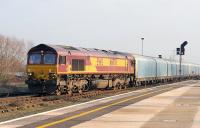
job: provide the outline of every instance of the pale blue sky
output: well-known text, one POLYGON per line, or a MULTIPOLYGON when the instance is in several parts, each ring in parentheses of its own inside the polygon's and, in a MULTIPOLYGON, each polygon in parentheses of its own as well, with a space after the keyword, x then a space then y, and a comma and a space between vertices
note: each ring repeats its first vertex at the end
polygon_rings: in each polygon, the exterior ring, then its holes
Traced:
POLYGON ((141 37, 145 37, 144 44, 144 54, 154 56, 161 54, 165 57, 169 58, 175 48, 181 43, 186 40, 189 42, 186 53, 185 60, 200 63, 199 51, 200 43, 199 45, 200 37, 200 1, 198 0, 0 0, 0 34, 8 36, 12 36, 34 42, 36 44, 43 43, 60 44, 77 46, 82 47, 100 48, 132 52, 135 53, 141 53, 141 37))

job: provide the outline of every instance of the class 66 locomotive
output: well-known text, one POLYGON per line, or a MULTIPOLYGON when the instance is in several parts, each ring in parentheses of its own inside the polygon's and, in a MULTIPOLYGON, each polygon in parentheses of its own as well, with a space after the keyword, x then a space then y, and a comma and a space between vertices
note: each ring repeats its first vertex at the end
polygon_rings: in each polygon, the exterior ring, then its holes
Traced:
POLYGON ((28 54, 27 65, 27 73, 28 77, 26 81, 28 85, 29 90, 34 94, 53 94, 57 95, 66 94, 81 93, 92 90, 97 89, 105 90, 106 89, 124 89, 128 87, 149 85, 154 84, 161 83, 178 81, 184 79, 199 78, 200 72, 200 67, 198 64, 184 63, 180 66, 179 62, 153 57, 143 56, 122 52, 117 51, 96 49, 88 48, 80 48, 68 46, 55 45, 39 44, 29 50, 28 54))
POLYGON ((40 44, 30 49, 28 53, 27 66, 27 73, 28 77, 26 82, 30 91, 35 94, 39 94, 43 93, 60 95, 61 94, 65 94, 80 93, 94 89, 119 89, 126 88, 131 85, 129 84, 134 82, 134 60, 132 55, 128 53, 122 53, 115 51, 95 49, 77 48, 68 46, 54 45, 40 44))

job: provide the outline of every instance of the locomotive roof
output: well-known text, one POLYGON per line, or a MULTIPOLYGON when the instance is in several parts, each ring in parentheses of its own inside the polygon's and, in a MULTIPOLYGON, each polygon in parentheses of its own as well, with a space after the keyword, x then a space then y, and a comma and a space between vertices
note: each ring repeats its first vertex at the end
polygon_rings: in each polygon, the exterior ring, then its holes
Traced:
POLYGON ((90 56, 107 57, 122 58, 126 57, 129 58, 133 58, 131 54, 129 53, 122 52, 116 51, 106 50, 91 48, 81 48, 69 46, 59 45, 52 45, 44 44, 40 44, 36 46, 32 48, 31 48, 29 52, 38 51, 36 50, 46 49, 44 48, 57 52, 59 54, 61 54, 68 55, 68 54, 80 56, 90 56))

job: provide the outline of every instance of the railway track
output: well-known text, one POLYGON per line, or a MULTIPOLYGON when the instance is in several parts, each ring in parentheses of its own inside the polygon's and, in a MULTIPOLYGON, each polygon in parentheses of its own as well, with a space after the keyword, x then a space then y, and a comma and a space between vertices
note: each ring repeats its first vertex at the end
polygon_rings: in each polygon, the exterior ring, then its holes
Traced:
POLYGON ((40 107, 49 105, 58 104, 67 101, 77 101, 81 99, 79 98, 89 98, 106 94, 113 93, 125 92, 128 90, 106 90, 108 91, 95 90, 97 91, 85 92, 81 94, 73 94, 72 96, 68 95, 54 96, 19 96, 15 97, 1 98, 0 103, 0 113, 5 114, 7 113, 16 111, 21 110, 37 107, 40 107))
POLYGON ((149 88, 161 85, 163 84, 157 84, 159 85, 147 86, 143 86, 131 88, 115 90, 97 90, 86 92, 81 93, 83 94, 75 93, 72 95, 68 95, 52 96, 36 96, 32 95, 28 96, 18 96, 14 97, 0 98, 0 113, 2 114, 6 114, 12 112, 24 110, 32 108, 50 106, 56 104, 61 104, 64 102, 69 101, 76 102, 74 101, 79 101, 80 99, 89 98, 93 98, 99 96, 113 95, 127 92, 141 89, 145 88, 149 88))
POLYGON ((15 97, 1 98, 0 103, 0 113, 3 114, 20 110, 23 110, 38 107, 47 106, 55 104, 59 104, 64 102, 67 101, 72 101, 72 102, 80 100, 82 98, 89 98, 103 95, 108 94, 112 94, 122 92, 120 93, 125 92, 129 90, 121 89, 123 90, 105 90, 107 91, 98 90, 87 92, 85 92, 81 94, 76 93, 71 96, 70 95, 52 96, 19 96, 15 97))

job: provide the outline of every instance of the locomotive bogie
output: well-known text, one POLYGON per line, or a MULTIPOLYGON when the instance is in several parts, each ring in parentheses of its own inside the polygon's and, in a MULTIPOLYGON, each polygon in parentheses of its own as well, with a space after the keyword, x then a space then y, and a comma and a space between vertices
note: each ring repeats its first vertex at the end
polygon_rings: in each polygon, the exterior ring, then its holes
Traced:
POLYGON ((95 84, 98 89, 115 88, 113 89, 120 88, 118 89, 122 88, 125 88, 129 85, 130 81, 131 81, 129 76, 125 75, 120 75, 122 76, 117 76, 119 77, 114 76, 108 79, 100 79, 95 81, 95 84))
POLYGON ((88 81, 87 80, 79 79, 75 79, 73 80, 68 80, 67 83, 67 91, 70 92, 77 92, 82 93, 83 91, 87 91, 88 89, 88 81))

